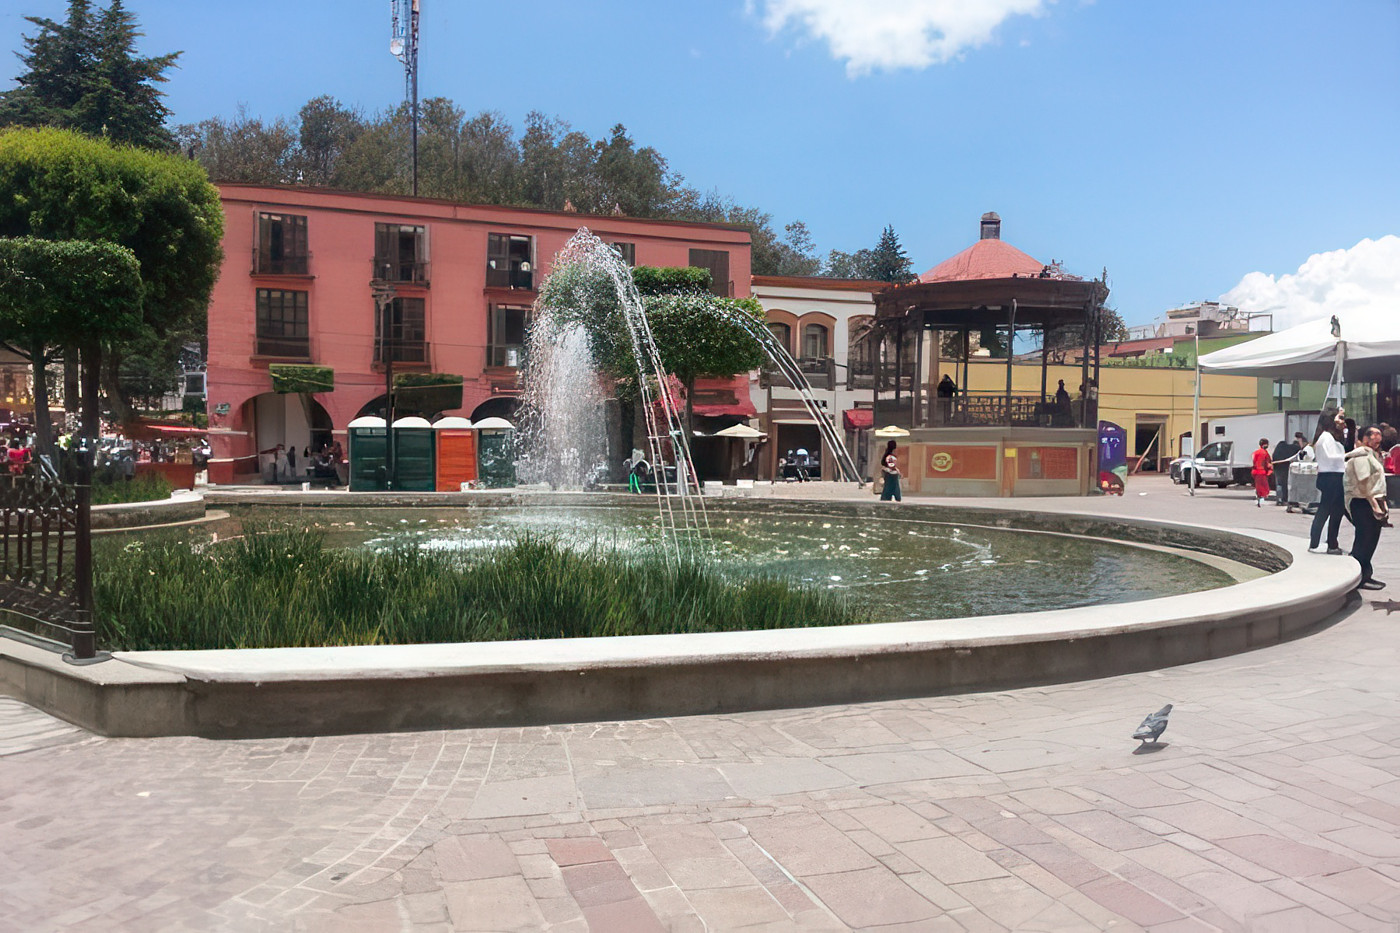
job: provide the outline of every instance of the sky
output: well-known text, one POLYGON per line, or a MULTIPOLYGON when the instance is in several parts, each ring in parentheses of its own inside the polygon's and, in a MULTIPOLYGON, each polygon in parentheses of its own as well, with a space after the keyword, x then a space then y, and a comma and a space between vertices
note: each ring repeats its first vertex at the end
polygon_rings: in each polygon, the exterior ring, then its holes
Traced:
MULTIPOLYGON (((519 129, 531 109, 561 118, 597 139, 622 122, 639 145, 656 147, 689 184, 771 212, 777 230, 794 219, 807 223, 821 252, 872 247, 884 226, 892 224, 919 272, 973 243, 983 211, 1000 212, 1003 240, 1087 278, 1108 271, 1113 303, 1129 324, 1148 323, 1172 306, 1224 297, 1288 325, 1323 312, 1331 299, 1400 309, 1400 0, 1185 0, 1152 4, 1136 0, 556 0, 490 4, 469 0, 422 0, 420 96, 447 96, 469 112, 496 110, 519 129)), ((165 89, 175 124, 236 113, 292 117, 308 99, 326 93, 373 113, 403 100, 403 67, 389 54, 390 4, 384 0, 126 0, 144 30, 143 53, 184 52, 165 89)), ((67 0, 3 0, 0 34, 11 51, 33 30, 25 14, 63 18, 67 0)), ((21 69, 13 58, 0 89, 21 69)))

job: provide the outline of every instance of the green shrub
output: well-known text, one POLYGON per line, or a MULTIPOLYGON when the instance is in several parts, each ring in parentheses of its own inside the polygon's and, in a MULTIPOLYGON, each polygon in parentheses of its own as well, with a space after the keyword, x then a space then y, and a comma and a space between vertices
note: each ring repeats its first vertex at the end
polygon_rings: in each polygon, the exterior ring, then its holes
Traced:
POLYGON ((95 505, 141 502, 168 499, 175 488, 165 476, 158 474, 144 474, 129 480, 118 478, 110 483, 95 483, 92 488, 91 503, 95 505))
POLYGON ((580 554, 549 539, 526 538, 481 557, 427 551, 408 545, 381 552, 327 548, 321 532, 299 528, 266 528, 232 541, 202 547, 171 537, 126 543, 102 539, 95 562, 95 602, 100 645, 113 650, 236 648, 456 642, 717 631, 860 623, 872 620, 840 597, 773 579, 731 580, 696 560, 674 566, 658 556, 626 556, 598 547, 580 554))

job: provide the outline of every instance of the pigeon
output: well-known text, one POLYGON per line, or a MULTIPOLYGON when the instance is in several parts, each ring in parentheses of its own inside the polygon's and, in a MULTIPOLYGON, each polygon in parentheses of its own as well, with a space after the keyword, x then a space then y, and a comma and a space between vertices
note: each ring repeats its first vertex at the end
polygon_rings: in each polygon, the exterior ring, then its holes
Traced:
POLYGON ((1169 715, 1174 707, 1169 703, 1158 711, 1146 717, 1131 737, 1145 744, 1150 739, 1155 745, 1160 736, 1166 729, 1169 715))

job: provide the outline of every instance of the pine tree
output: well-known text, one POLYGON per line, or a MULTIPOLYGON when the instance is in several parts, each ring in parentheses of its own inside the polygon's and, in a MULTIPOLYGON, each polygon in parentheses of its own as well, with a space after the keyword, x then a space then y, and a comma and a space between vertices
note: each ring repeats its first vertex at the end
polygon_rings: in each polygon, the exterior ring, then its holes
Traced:
POLYGON ((125 9, 122 0, 111 0, 110 6, 94 15, 90 0, 69 0, 68 16, 62 24, 43 17, 27 17, 39 30, 38 35, 23 37, 26 51, 19 56, 27 71, 16 79, 18 87, 0 95, 0 125, 57 126, 150 149, 172 149, 175 141, 164 125, 169 113, 155 84, 166 81, 164 72, 173 66, 180 53, 151 57, 136 56, 136 40, 142 35, 132 14, 125 9))
POLYGON ((914 278, 911 261, 905 252, 892 225, 887 225, 869 259, 867 273, 869 277, 876 280, 902 284, 914 278))

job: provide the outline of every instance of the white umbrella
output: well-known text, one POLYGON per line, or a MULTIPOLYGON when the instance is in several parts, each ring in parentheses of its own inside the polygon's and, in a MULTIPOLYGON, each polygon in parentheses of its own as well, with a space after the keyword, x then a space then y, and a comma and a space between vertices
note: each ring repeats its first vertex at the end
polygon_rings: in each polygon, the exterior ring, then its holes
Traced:
POLYGON ((888 438, 907 437, 911 435, 909 431, 897 426, 891 425, 878 429, 874 432, 874 436, 882 438, 888 438))
POLYGON ((746 424, 737 424, 716 432, 714 436, 718 436, 747 439, 754 439, 764 437, 767 435, 753 428, 746 424))

